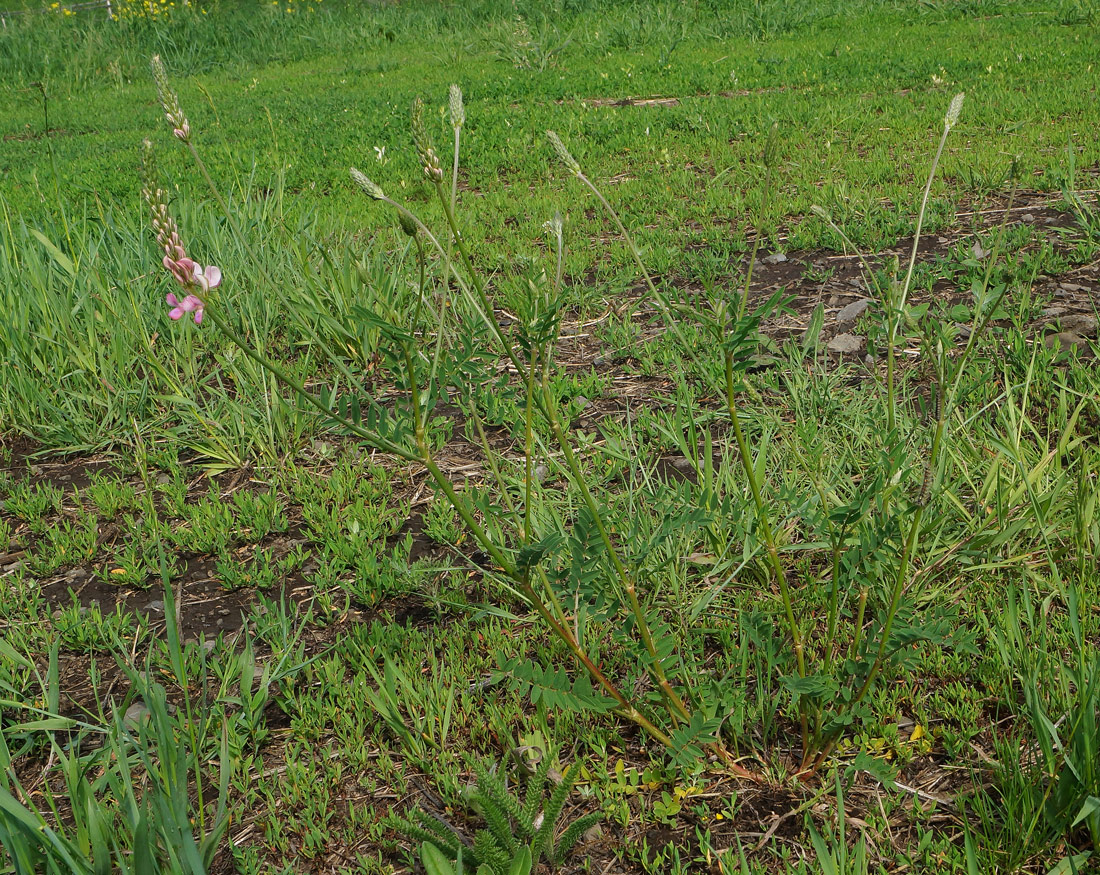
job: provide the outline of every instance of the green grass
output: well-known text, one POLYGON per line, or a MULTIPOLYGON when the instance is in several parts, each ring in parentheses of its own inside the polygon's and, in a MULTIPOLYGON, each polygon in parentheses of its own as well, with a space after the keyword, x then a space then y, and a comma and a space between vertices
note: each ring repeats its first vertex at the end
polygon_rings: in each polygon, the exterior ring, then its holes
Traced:
MULTIPOLYGON (((565 872, 1057 872, 1086 871, 1099 838, 1097 756, 1098 377, 1088 328, 1076 352, 1043 344, 1051 304, 1095 316, 1097 101, 1092 37, 1100 10, 1088 2, 762 3, 350 4, 216 4, 158 21, 27 15, 0 30, 0 436, 0 841, 0 872, 68 871, 65 853, 129 867, 145 848, 167 872, 410 872, 422 853, 394 824, 420 807, 471 838, 486 825, 508 856, 538 828, 485 805, 486 767, 517 790, 542 772, 568 774, 564 823, 601 811, 602 827, 565 860, 565 872), (355 165, 441 235, 445 219, 409 138, 408 105, 419 95, 450 186, 450 83, 465 92, 458 213, 464 242, 508 332, 541 349, 545 300, 563 320, 529 430, 522 381, 495 382, 502 351, 458 294, 443 320, 419 308, 417 251, 388 206, 366 199, 347 176, 355 165), (810 208, 818 204, 862 251, 881 254, 909 235, 951 95, 967 97, 934 180, 899 350, 896 402, 885 377, 890 333, 879 302, 845 329, 834 324, 838 308, 874 287, 854 285, 850 246, 810 208), (444 393, 435 386, 411 462, 333 429, 214 326, 217 318, 313 393, 353 384, 399 424, 411 421, 404 343, 423 386, 430 366, 458 376, 444 393), (138 143, 150 136, 188 251, 226 274, 202 328, 166 318, 171 279, 161 268, 142 201, 138 143), (672 741, 624 720, 538 615, 525 583, 542 569, 541 589, 589 657, 672 741), (738 380, 725 398, 723 305, 735 309, 755 253, 754 307, 780 286, 794 301, 730 349, 738 380), (147 69, 160 52, 231 220, 165 125, 147 69), (986 289, 1006 292, 962 368, 937 470, 925 473, 942 397, 986 289), (656 287, 642 287, 628 240, 554 155, 544 131, 554 129, 625 222, 656 287), (900 609, 881 677, 853 702, 899 581, 900 609), (826 344, 842 329, 864 339, 858 356, 832 356, 826 344), (693 715, 682 721, 657 685, 659 663, 693 715), (553 215, 564 217, 563 283, 555 283, 553 215), (781 584, 812 669, 797 666, 781 584), (638 582, 639 608, 631 611, 614 556, 638 582), (806 718, 823 758, 805 775, 806 718), (788 274, 766 256, 812 251, 788 274), (195 854, 169 861, 167 848, 194 833, 195 854), (655 630, 659 659, 644 651, 640 617, 655 630), (658 294, 679 307, 675 324, 659 315, 658 294), (466 520, 445 494, 452 482, 465 500, 466 520), (39 813, 63 838, 39 841, 39 813), (444 483, 415 459, 430 452, 444 483), (776 127, 770 177, 762 156, 776 127)), ((904 275, 908 250, 872 264, 880 285, 904 275)), ((434 252, 425 279, 433 306, 448 287, 434 252)))

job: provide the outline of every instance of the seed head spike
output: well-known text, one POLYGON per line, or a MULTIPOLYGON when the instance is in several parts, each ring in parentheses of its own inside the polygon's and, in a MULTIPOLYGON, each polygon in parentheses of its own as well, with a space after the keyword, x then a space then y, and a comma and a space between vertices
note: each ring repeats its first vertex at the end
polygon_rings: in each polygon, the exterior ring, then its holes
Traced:
POLYGON ((377 200, 381 200, 386 197, 382 188, 371 180, 364 174, 356 168, 350 168, 350 175, 353 181, 370 197, 377 200))
POLYGON ((572 173, 576 175, 581 175, 581 170, 580 165, 567 149, 557 133, 552 130, 547 130, 547 136, 550 143, 559 158, 572 173))

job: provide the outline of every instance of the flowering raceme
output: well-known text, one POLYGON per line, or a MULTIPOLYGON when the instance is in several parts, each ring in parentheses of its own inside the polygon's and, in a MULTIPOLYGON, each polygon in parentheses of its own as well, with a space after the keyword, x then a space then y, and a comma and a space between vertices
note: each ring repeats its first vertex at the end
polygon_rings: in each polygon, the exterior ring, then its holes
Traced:
POLYGON ((142 194, 151 211, 152 223, 158 245, 164 253, 162 262, 187 294, 181 301, 171 292, 165 298, 171 308, 169 315, 172 320, 179 320, 186 314, 193 314, 195 325, 202 325, 205 303, 204 298, 210 290, 218 287, 222 279, 221 269, 214 265, 203 267, 187 255, 176 222, 169 212, 165 192, 157 184, 151 143, 146 139, 143 144, 143 167, 145 179, 142 194))

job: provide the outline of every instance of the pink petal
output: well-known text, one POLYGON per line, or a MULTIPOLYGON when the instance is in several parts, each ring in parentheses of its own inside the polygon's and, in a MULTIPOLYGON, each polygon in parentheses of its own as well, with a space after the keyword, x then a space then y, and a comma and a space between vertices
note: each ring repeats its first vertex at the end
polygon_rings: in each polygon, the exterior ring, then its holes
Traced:
POLYGON ((202 307, 195 312, 194 321, 196 325, 201 325, 203 318, 204 312, 202 307))
POLYGON ((216 288, 220 283, 222 279, 222 274, 219 267, 210 264, 205 270, 204 275, 209 284, 209 288, 216 288))
POLYGON ((173 293, 169 293, 166 297, 166 302, 176 308, 180 303, 176 297, 173 293))
POLYGON ((181 307, 176 307, 170 311, 169 315, 172 320, 178 320, 184 315, 184 311, 181 307))

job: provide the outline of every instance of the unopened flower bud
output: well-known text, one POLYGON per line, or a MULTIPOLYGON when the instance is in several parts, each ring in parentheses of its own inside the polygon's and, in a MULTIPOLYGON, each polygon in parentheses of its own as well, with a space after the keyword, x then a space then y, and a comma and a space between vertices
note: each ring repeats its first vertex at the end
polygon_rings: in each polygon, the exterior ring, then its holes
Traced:
POLYGON ((444 176, 441 164, 426 129, 423 118, 424 103, 418 96, 413 102, 412 109, 412 122, 411 126, 414 143, 425 174, 432 182, 442 182, 444 176))
POLYGON ((563 220, 559 211, 555 211, 551 219, 544 223, 544 227, 555 237, 561 239, 563 231, 563 220))
POLYGON ((367 177, 360 171, 355 168, 350 168, 350 175, 353 181, 370 197, 377 200, 381 200, 386 197, 382 188, 367 177))
POLYGON ((449 91, 449 110, 451 123, 452 127, 456 129, 461 128, 464 124, 466 119, 463 101, 463 96, 460 87, 456 84, 451 84, 449 91))
POLYGON ((162 61, 159 55, 153 55, 151 62, 151 69, 158 98, 166 117, 173 129, 173 135, 185 143, 189 142, 190 136, 190 125, 179 104, 178 97, 169 84, 166 72, 162 61))
POLYGON ((951 129, 957 122, 960 116, 961 111, 964 99, 964 93, 958 93, 952 100, 947 111, 945 118, 945 125, 947 129, 951 129))
POLYGON ((581 175, 581 169, 579 164, 571 154, 555 131, 549 130, 546 132, 550 143, 559 158, 571 172, 577 175, 581 175))
POLYGON ((403 232, 410 237, 415 237, 419 231, 415 221, 412 216, 407 210, 399 209, 398 214, 399 224, 403 232))

